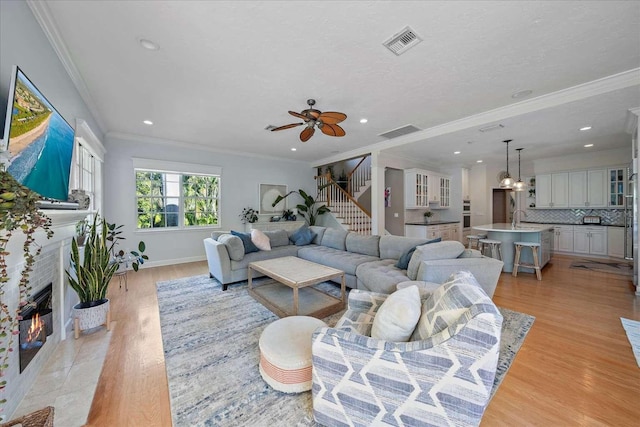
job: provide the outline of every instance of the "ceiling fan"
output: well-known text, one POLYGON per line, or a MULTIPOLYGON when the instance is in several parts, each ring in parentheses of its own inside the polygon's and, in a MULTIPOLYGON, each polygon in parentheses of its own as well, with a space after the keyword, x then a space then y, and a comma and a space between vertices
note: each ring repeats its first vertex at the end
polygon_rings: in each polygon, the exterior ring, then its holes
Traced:
POLYGON ((302 119, 304 123, 294 123, 274 128, 270 131, 279 131, 303 125, 307 125, 300 135, 300 139, 303 143, 307 141, 313 136, 316 127, 322 131, 326 135, 337 137, 341 137, 346 134, 343 128, 337 124, 345 120, 347 116, 343 113, 339 112, 322 112, 313 108, 316 100, 308 98, 307 103, 310 107, 298 113, 293 111, 287 111, 293 116, 302 119))

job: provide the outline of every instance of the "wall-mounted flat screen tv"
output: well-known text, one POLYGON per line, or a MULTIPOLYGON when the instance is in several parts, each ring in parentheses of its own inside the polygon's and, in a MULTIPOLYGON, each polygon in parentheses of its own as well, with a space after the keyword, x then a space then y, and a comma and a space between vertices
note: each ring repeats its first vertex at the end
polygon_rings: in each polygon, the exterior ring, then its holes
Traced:
POLYGON ((4 140, 9 153, 7 170, 17 181, 45 198, 66 201, 68 197, 70 171, 74 145, 74 130, 30 80, 26 76, 19 67, 14 66, 9 94, 5 126, 4 140))

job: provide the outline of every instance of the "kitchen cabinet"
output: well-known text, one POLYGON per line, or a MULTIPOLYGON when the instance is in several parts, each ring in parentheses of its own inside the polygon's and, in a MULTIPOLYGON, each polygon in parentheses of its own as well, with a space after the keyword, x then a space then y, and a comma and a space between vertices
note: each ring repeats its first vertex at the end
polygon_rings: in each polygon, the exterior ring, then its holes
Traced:
POLYGON ((561 172, 559 173, 536 175, 536 208, 567 208, 569 204, 568 192, 569 186, 569 174, 566 172, 561 172))
POLYGON ((429 206, 429 172, 418 169, 407 169, 405 172, 405 208, 420 208, 429 206))
POLYGON ((555 225, 553 233, 554 233, 553 250, 559 252, 574 252, 574 227, 570 225, 555 225))
POLYGON ((462 168, 462 194, 463 200, 470 200, 469 183, 469 169, 465 168, 462 168))
POLYGON ((607 227, 601 226, 576 226, 574 229, 574 253, 579 253, 586 254, 607 256, 607 227))
POLYGON ((454 223, 448 224, 431 225, 427 224, 423 225, 413 225, 409 224, 405 225, 405 237, 420 238, 432 239, 441 238, 443 241, 448 240, 459 240, 460 227, 460 223, 454 223))
POLYGON ((624 237, 625 227, 615 227, 607 227, 607 250, 608 256, 618 258, 624 258, 624 237))
POLYGON ((625 197, 626 175, 627 173, 626 168, 619 168, 608 169, 608 175, 609 179, 608 186, 608 207, 623 208, 625 205, 625 197))
POLYGON ((434 182, 439 183, 439 192, 431 192, 434 194, 439 194, 438 200, 434 200, 438 205, 439 208, 450 208, 450 192, 451 180, 449 177, 441 176, 431 181, 434 182))
POLYGON ((607 200, 606 193, 607 185, 606 181, 607 177, 607 170, 603 169, 576 171, 569 173, 569 207, 582 208, 586 207, 591 208, 603 208, 607 206, 607 200))

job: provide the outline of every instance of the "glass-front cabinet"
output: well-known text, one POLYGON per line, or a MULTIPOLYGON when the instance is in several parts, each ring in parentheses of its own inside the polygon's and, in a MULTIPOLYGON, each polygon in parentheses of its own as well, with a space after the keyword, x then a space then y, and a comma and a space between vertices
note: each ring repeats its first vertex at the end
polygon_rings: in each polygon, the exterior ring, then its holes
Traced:
POLYGON ((626 178, 627 170, 623 167, 615 168, 609 169, 609 194, 608 207, 625 207, 625 194, 626 178))
POLYGON ((429 177, 427 171, 423 171, 418 169, 409 169, 405 171, 405 208, 415 208, 428 207, 429 205, 428 191, 429 177))

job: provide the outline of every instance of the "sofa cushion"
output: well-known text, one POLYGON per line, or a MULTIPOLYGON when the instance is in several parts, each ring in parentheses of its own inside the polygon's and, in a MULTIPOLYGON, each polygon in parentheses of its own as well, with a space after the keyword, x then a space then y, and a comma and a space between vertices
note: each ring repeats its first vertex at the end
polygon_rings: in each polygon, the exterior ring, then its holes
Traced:
POLYGON ((416 246, 425 244, 429 239, 417 238, 409 238, 401 236, 385 235, 380 237, 379 249, 380 253, 379 257, 382 259, 391 259, 398 260, 403 253, 416 246))
POLYGON ((348 232, 345 230, 331 228, 327 228, 322 239, 321 244, 323 246, 336 249, 343 251, 346 251, 345 243, 348 232))
POLYGON ((474 249, 465 249, 462 254, 459 255, 458 258, 481 258, 483 257, 482 253, 478 250, 474 249))
POLYGON ((325 232, 327 228, 328 227, 318 226, 309 226, 309 228, 312 232, 316 233, 316 236, 312 242, 314 244, 320 245, 325 232))
POLYGON ((242 241, 244 248, 245 254, 246 254, 259 251, 258 246, 257 248, 251 239, 251 235, 248 233, 244 233, 232 230, 231 229, 231 234, 240 238, 242 241))
POLYGON ((421 315, 421 301, 419 292, 417 286, 413 285, 395 292, 390 295, 379 308, 374 318, 371 333, 371 337, 376 339, 395 342, 404 342, 408 341, 412 334, 421 315))
POLYGON ((230 234, 230 231, 228 231, 216 230, 211 233, 211 238, 216 241, 218 241, 218 238, 223 235, 226 234, 230 234))
MULTIPOLYGON (((296 256, 298 249, 295 245, 289 245, 272 248, 272 251, 259 251, 246 254, 242 260, 236 261, 231 261, 231 271, 242 270, 247 270, 248 264, 252 262, 272 259, 281 257, 292 256, 296 256)), ((251 275, 255 278, 263 275, 254 271, 251 275)), ((247 277, 245 273, 244 279, 238 279, 243 281, 247 277)))
POLYGON ((265 233, 260 230, 256 229, 251 229, 251 237, 252 243, 254 243, 259 250, 267 251, 271 251, 271 246, 269 238, 265 233))
POLYGON ((298 257, 313 262, 344 271, 346 274, 355 275, 358 266, 363 263, 377 260, 377 258, 371 256, 343 251, 328 247, 311 245, 302 247, 298 250, 298 257))
POLYGON ((475 304, 493 304, 489 298, 472 275, 466 271, 452 275, 451 280, 435 290, 432 295, 422 302, 422 313, 410 341, 424 340, 447 329, 462 316, 470 318, 473 314, 468 310, 475 304))
POLYGON ((345 246, 347 251, 372 256, 379 257, 379 242, 380 236, 376 235, 363 235, 353 232, 349 232, 346 237, 345 246))
POLYGON ((396 259, 384 259, 382 260, 377 260, 361 264, 356 268, 357 284, 357 288, 374 292, 386 294, 390 294, 396 290, 396 285, 401 282, 409 280, 405 271, 395 267, 396 259))
POLYGON ((286 230, 282 229, 283 230, 264 231, 264 234, 269 237, 271 248, 289 245, 289 236, 286 230))
POLYGON ((463 252, 465 248, 462 243, 455 241, 446 241, 418 246, 412 256, 407 269, 407 276, 412 280, 416 280, 417 274, 421 261, 448 259, 453 259, 458 257, 463 252))
POLYGON ((303 225, 298 229, 293 232, 289 238, 290 241, 298 246, 302 246, 307 245, 311 243, 315 237, 315 233, 312 232, 307 225, 303 225))
MULTIPOLYGON (((401 256, 395 266, 401 269, 406 270, 408 267, 409 262, 417 246, 416 246, 412 248, 411 248, 401 256)), ((435 238, 437 239, 429 240, 426 244, 439 242, 443 239, 439 238, 435 238)))
POLYGON ((245 254, 244 250, 244 246, 241 239, 239 237, 228 234, 223 234, 217 237, 217 241, 222 244, 224 244, 231 260, 238 261, 242 260, 245 254))

